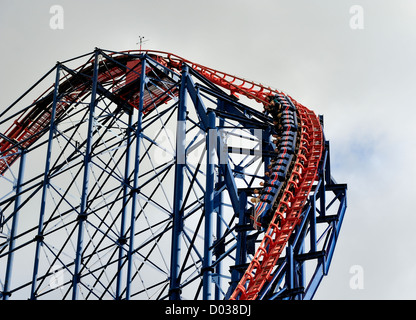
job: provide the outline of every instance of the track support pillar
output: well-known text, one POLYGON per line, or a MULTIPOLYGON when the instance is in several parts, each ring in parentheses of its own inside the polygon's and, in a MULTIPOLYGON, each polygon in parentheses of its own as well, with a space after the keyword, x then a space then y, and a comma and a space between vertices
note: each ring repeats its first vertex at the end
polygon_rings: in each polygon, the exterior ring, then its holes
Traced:
POLYGON ((45 167, 42 193, 40 213, 39 215, 38 232, 36 239, 36 247, 35 252, 33 272, 31 290, 31 298, 32 300, 36 299, 36 289, 39 264, 40 249, 41 249, 43 234, 43 227, 46 204, 47 191, 49 186, 49 175, 51 158, 52 150, 52 144, 55 131, 55 121, 56 111, 58 100, 59 87, 60 77, 60 64, 57 64, 56 69, 56 73, 55 86, 53 96, 53 101, 51 113, 51 121, 50 125, 45 167))
POLYGON ((94 117, 96 102, 96 98, 98 78, 99 52, 96 48, 95 53, 94 68, 92 85, 91 100, 89 107, 88 130, 87 135, 86 148, 84 158, 84 171, 82 187, 80 209, 78 215, 78 235, 74 265, 72 300, 77 300, 78 296, 78 285, 80 281, 81 264, 82 256, 85 221, 87 218, 87 199, 88 195, 90 171, 91 157, 94 123, 94 117))
POLYGON ((187 90, 186 90, 188 74, 188 67, 183 64, 182 73, 182 77, 180 87, 178 111, 177 119, 178 123, 177 127, 176 148, 175 179, 173 217, 172 240, 171 256, 170 279, 170 285, 169 296, 171 300, 179 300, 181 295, 180 282, 180 273, 181 239, 181 235, 183 228, 183 185, 184 179, 185 157, 186 118, 187 104, 187 90))
POLYGON ((141 63, 140 88, 139 105, 138 114, 138 118, 136 126, 136 144, 134 161, 135 161, 132 196, 130 228, 130 233, 129 246, 127 258, 127 273, 126 294, 126 298, 128 301, 131 297, 131 289, 132 275, 134 246, 135 231, 135 227, 137 214, 138 190, 139 185, 138 176, 139 178, 140 160, 140 149, 142 129, 142 119, 144 99, 146 76, 146 59, 142 56, 141 63))
POLYGON ((216 117, 214 112, 210 111, 208 114, 208 130, 206 138, 207 156, 206 179, 206 186, 204 203, 205 219, 204 255, 203 266, 203 300, 211 300, 211 294, 212 272, 211 266, 212 264, 212 252, 211 248, 213 240, 212 237, 212 220, 214 208, 214 171, 215 147, 217 143, 217 135, 215 123, 216 117))
POLYGON ((126 250, 125 244, 127 243, 126 234, 126 230, 127 208, 129 200, 129 186, 130 164, 130 157, 132 138, 132 131, 133 113, 129 114, 127 133, 126 131, 127 136, 125 162, 124 182, 123 189, 123 204, 121 216, 120 229, 119 248, 118 263, 118 267, 116 287, 116 300, 121 300, 122 290, 123 268, 124 263, 123 261, 126 250))
POLYGON ((10 233, 9 248, 9 252, 6 269, 4 284, 4 289, 1 295, 2 295, 3 300, 7 300, 10 296, 10 285, 12 277, 13 264, 14 260, 15 241, 17 230, 18 222, 20 210, 21 197, 20 196, 22 189, 23 178, 25 169, 26 155, 26 151, 21 149, 20 163, 18 175, 15 187, 15 191, 16 197, 14 203, 14 211, 10 233))

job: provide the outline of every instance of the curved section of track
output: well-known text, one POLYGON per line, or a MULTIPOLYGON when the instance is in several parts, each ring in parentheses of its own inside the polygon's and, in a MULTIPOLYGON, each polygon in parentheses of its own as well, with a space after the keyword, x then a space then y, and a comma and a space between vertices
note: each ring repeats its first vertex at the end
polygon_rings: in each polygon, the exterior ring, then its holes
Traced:
POLYGON ((254 257, 233 294, 230 299, 252 300, 256 299, 261 290, 266 283, 271 280, 270 276, 280 256, 296 225, 300 223, 300 218, 304 205, 305 205, 313 184, 316 179, 323 148, 323 138, 320 124, 314 113, 300 105, 296 105, 301 122, 299 143, 296 154, 291 165, 292 169, 286 176, 284 191, 277 201, 271 205, 275 208, 271 213, 272 217, 264 237, 254 257))
MULTIPOLYGON (((230 298, 234 300, 256 299, 264 286, 270 281, 272 272, 296 225, 300 224, 302 211, 317 175, 318 167, 323 151, 323 132, 318 118, 313 112, 289 96, 275 89, 195 63, 171 53, 145 50, 147 51, 126 51, 121 55, 115 52, 103 51, 103 59, 109 58, 100 68, 97 83, 114 83, 112 92, 107 94, 108 99, 116 99, 118 104, 127 110, 138 107, 140 99, 143 98, 143 113, 147 113, 152 109, 179 95, 177 88, 164 88, 154 85, 146 96, 142 97, 132 94, 132 87, 137 86, 141 71, 141 64, 136 54, 146 54, 159 64, 180 74, 183 64, 187 65, 214 84, 230 91, 233 96, 243 95, 264 105, 265 112, 274 118, 274 133, 276 140, 275 156, 272 162, 259 197, 252 218, 253 228, 265 230, 264 237, 253 258, 230 298)), ((3 160, 0 164, 0 174, 4 174, 8 169, 20 156, 19 150, 27 148, 45 133, 53 118, 51 111, 54 98, 52 86, 46 95, 41 95, 12 125, 0 138, 0 150, 3 160)), ((87 93, 93 77, 93 61, 89 61, 75 72, 67 70, 70 75, 59 84, 60 90, 69 92, 57 102, 55 119, 61 117, 72 102, 81 100, 87 93)), ((102 86, 98 86, 102 94, 107 95, 102 86)), ((154 68, 145 71, 155 72, 154 68)))

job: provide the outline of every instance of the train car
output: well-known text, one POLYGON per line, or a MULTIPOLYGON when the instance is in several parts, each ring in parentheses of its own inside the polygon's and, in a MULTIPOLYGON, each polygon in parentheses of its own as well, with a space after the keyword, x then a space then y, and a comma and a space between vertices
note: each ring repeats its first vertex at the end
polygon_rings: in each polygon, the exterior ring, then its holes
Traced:
POLYGON ((270 105, 265 107, 265 112, 271 115, 273 119, 273 136, 277 139, 274 140, 276 156, 273 157, 266 173, 265 179, 260 197, 256 201, 257 203, 253 212, 252 220, 254 229, 266 228, 268 223, 268 218, 272 213, 271 211, 276 207, 280 200, 281 191, 284 186, 288 173, 293 166, 295 159, 298 133, 300 129, 298 123, 298 115, 295 107, 288 97, 282 94, 278 94, 271 99, 270 105))

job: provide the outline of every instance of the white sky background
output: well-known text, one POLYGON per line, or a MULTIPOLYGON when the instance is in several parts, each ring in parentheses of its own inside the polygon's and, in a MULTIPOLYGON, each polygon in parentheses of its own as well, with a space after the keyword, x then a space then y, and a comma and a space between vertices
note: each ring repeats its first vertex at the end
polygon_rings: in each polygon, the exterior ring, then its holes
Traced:
POLYGON ((413 230, 416 220, 411 196, 415 190, 415 143, 413 139, 412 125, 416 115, 414 93, 416 74, 416 0, 381 1, 367 0, 262 0, 158 1, 130 0, 108 1, 88 0, 20 1, 0 0, 0 111, 7 107, 56 63, 92 51, 96 47, 118 51, 138 48, 139 35, 148 39, 143 48, 168 51, 213 68, 272 86, 287 93, 325 118, 325 135, 331 144, 332 174, 339 183, 348 183, 348 207, 329 274, 323 280, 315 299, 416 299, 416 235, 413 230), (64 8, 64 29, 56 30, 50 29, 50 8, 54 4, 64 8), (350 28, 350 7, 359 4, 364 11, 364 29, 350 28), (356 265, 362 267, 364 289, 352 289, 349 282, 354 275, 349 270, 356 265))

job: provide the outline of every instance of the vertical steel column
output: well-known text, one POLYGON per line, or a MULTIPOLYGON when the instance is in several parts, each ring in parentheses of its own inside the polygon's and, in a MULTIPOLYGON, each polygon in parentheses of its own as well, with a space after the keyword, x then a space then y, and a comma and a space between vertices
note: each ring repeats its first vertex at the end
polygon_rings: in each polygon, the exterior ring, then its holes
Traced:
POLYGON ((40 250, 42 244, 43 238, 43 227, 46 204, 47 191, 49 187, 49 175, 52 150, 52 143, 56 127, 55 123, 56 111, 58 97, 60 77, 60 70, 61 66, 59 62, 56 67, 56 74, 55 85, 53 95, 53 101, 51 113, 51 120, 50 125, 45 167, 40 211, 38 227, 38 232, 35 238, 36 242, 36 245, 34 261, 31 290, 31 298, 32 300, 36 299, 36 292, 37 278, 39 266, 39 262, 40 250))
MULTIPOLYGON (((310 252, 316 252, 317 248, 316 224, 316 191, 314 194, 310 196, 311 209, 309 213, 310 227, 310 252)), ((322 179, 318 185, 323 184, 322 179)))
MULTIPOLYGON (((270 143, 271 131, 269 127, 268 127, 264 130, 262 130, 262 139, 260 143, 261 143, 263 150, 269 151, 271 149, 270 147, 270 143)), ((268 172, 269 170, 269 168, 268 168, 271 162, 270 157, 264 157, 263 155, 264 169, 264 173, 268 172)))
POLYGON ((295 265, 293 252, 293 248, 292 244, 288 244, 287 248, 286 249, 287 269, 286 274, 286 286, 289 290, 294 288, 294 283, 295 269, 295 265))
POLYGON ((15 240, 18 223, 20 207, 21 198, 20 196, 22 185, 24 173, 26 156, 26 150, 21 149, 20 163, 18 176, 15 188, 16 194, 12 224, 10 232, 9 252, 8 256, 4 284, 4 289, 2 294, 3 300, 7 300, 10 295, 10 285, 13 267, 14 254, 15 244, 15 240))
POLYGON ((241 278, 243 272, 241 268, 247 261, 247 244, 246 227, 247 221, 245 212, 247 203, 247 197, 246 192, 241 192, 239 196, 239 212, 235 212, 236 216, 238 213, 239 220, 238 224, 236 228, 237 236, 236 251, 235 266, 231 272, 231 283, 232 291, 237 285, 241 278))
MULTIPOLYGON (((298 281, 297 285, 299 288, 303 288, 305 287, 306 273, 306 269, 305 262, 303 261, 300 262, 296 261, 296 262, 298 265, 298 269, 296 274, 298 281)), ((305 241, 304 236, 301 240, 302 242, 301 246, 297 255, 300 255, 304 253, 304 245, 305 241)), ((304 294, 300 293, 297 295, 297 299, 302 300, 303 295, 304 294)))
POLYGON ((208 124, 206 140, 207 155, 206 174, 206 186, 204 198, 205 229, 204 232, 204 257, 202 270, 203 274, 203 300, 210 300, 211 296, 212 270, 212 250, 210 249, 212 245, 212 219, 214 208, 214 169, 215 145, 217 144, 216 117, 214 112, 210 111, 208 114, 208 124))
MULTIPOLYGON (((223 235, 223 231, 224 227, 222 220, 223 208, 222 204, 223 202, 223 192, 220 192, 217 197, 218 197, 218 205, 217 212, 216 227, 217 239, 221 239, 223 235)), ((215 300, 222 300, 222 293, 220 289, 222 288, 222 277, 221 279, 222 271, 222 261, 217 263, 215 268, 215 272, 217 276, 217 282, 215 288, 215 300)), ((223 175, 221 174, 221 170, 218 170, 218 176, 217 189, 221 188, 221 187, 224 182, 223 175)), ((219 122, 219 127, 221 128, 224 126, 225 122, 224 118, 220 117, 219 122)), ((221 99, 218 103, 218 109, 223 110, 224 108, 221 99)), ((217 148, 220 148, 222 146, 217 142, 217 148)), ((217 257, 217 258, 221 255, 221 251, 217 257)))
POLYGON ((88 127, 86 148, 84 158, 84 171, 81 197, 80 210, 77 218, 78 222, 78 235, 75 258, 75 264, 74 269, 72 299, 75 300, 78 298, 78 284, 80 281, 80 271, 83 247, 84 229, 84 223, 87 218, 87 202, 89 183, 89 179, 91 156, 94 121, 94 115, 96 103, 97 82, 98 76, 99 54, 99 50, 96 48, 95 53, 94 66, 91 96, 91 101, 89 107, 89 112, 88 127))
MULTIPOLYGON (((217 215, 216 224, 216 229, 217 239, 221 239, 223 235, 224 229, 222 218, 223 210, 223 205, 222 207, 223 199, 223 193, 221 192, 217 195, 218 199, 217 215)), ((215 295, 214 300, 222 300, 222 290, 221 292, 222 284, 222 279, 221 274, 222 276, 223 272, 222 260, 216 263, 215 272, 217 277, 215 289, 215 295)), ((218 172, 218 179, 217 186, 221 186, 224 182, 223 181, 223 176, 218 172)), ((222 252, 221 251, 216 255, 217 261, 222 252)), ((219 245, 222 246, 222 244, 219 245)))
POLYGON ((146 59, 144 55, 141 58, 140 90, 138 117, 135 136, 136 136, 136 144, 135 155, 134 159, 135 163, 133 180, 132 201, 131 209, 130 232, 130 237, 128 253, 127 258, 127 272, 126 295, 126 299, 129 300, 131 296, 131 287, 132 275, 133 259, 134 245, 135 231, 136 213, 137 201, 137 196, 140 190, 139 189, 138 181, 140 165, 140 139, 142 132, 142 118, 144 99, 146 76, 146 59))
POLYGON ((326 185, 330 185, 331 184, 331 180, 330 173, 328 170, 329 166, 329 154, 329 143, 325 141, 325 149, 323 153, 323 159, 320 161, 323 161, 323 168, 321 174, 321 182, 322 180, 320 187, 320 216, 326 216, 326 185))
POLYGON ((175 179, 174 190, 173 217, 172 240, 171 254, 170 277, 170 284, 169 295, 171 300, 180 300, 180 274, 179 276, 180 266, 181 241, 180 237, 183 229, 183 210, 182 206, 183 202, 183 182, 184 178, 185 156, 186 119, 187 103, 186 96, 187 92, 186 88, 188 75, 188 66, 184 64, 182 68, 182 77, 180 87, 178 111, 177 119, 178 121, 177 125, 176 148, 175 179))
POLYGON ((133 110, 129 113, 128 126, 126 131, 127 135, 127 140, 125 168, 124 178, 123 193, 123 205, 122 210, 120 232, 120 236, 118 240, 119 249, 118 262, 118 269, 116 287, 116 300, 121 300, 121 286, 123 274, 122 275, 123 265, 123 258, 125 249, 124 246, 127 242, 126 236, 125 234, 126 224, 127 206, 129 194, 129 186, 130 164, 130 147, 132 139, 132 128, 133 114, 133 110))

